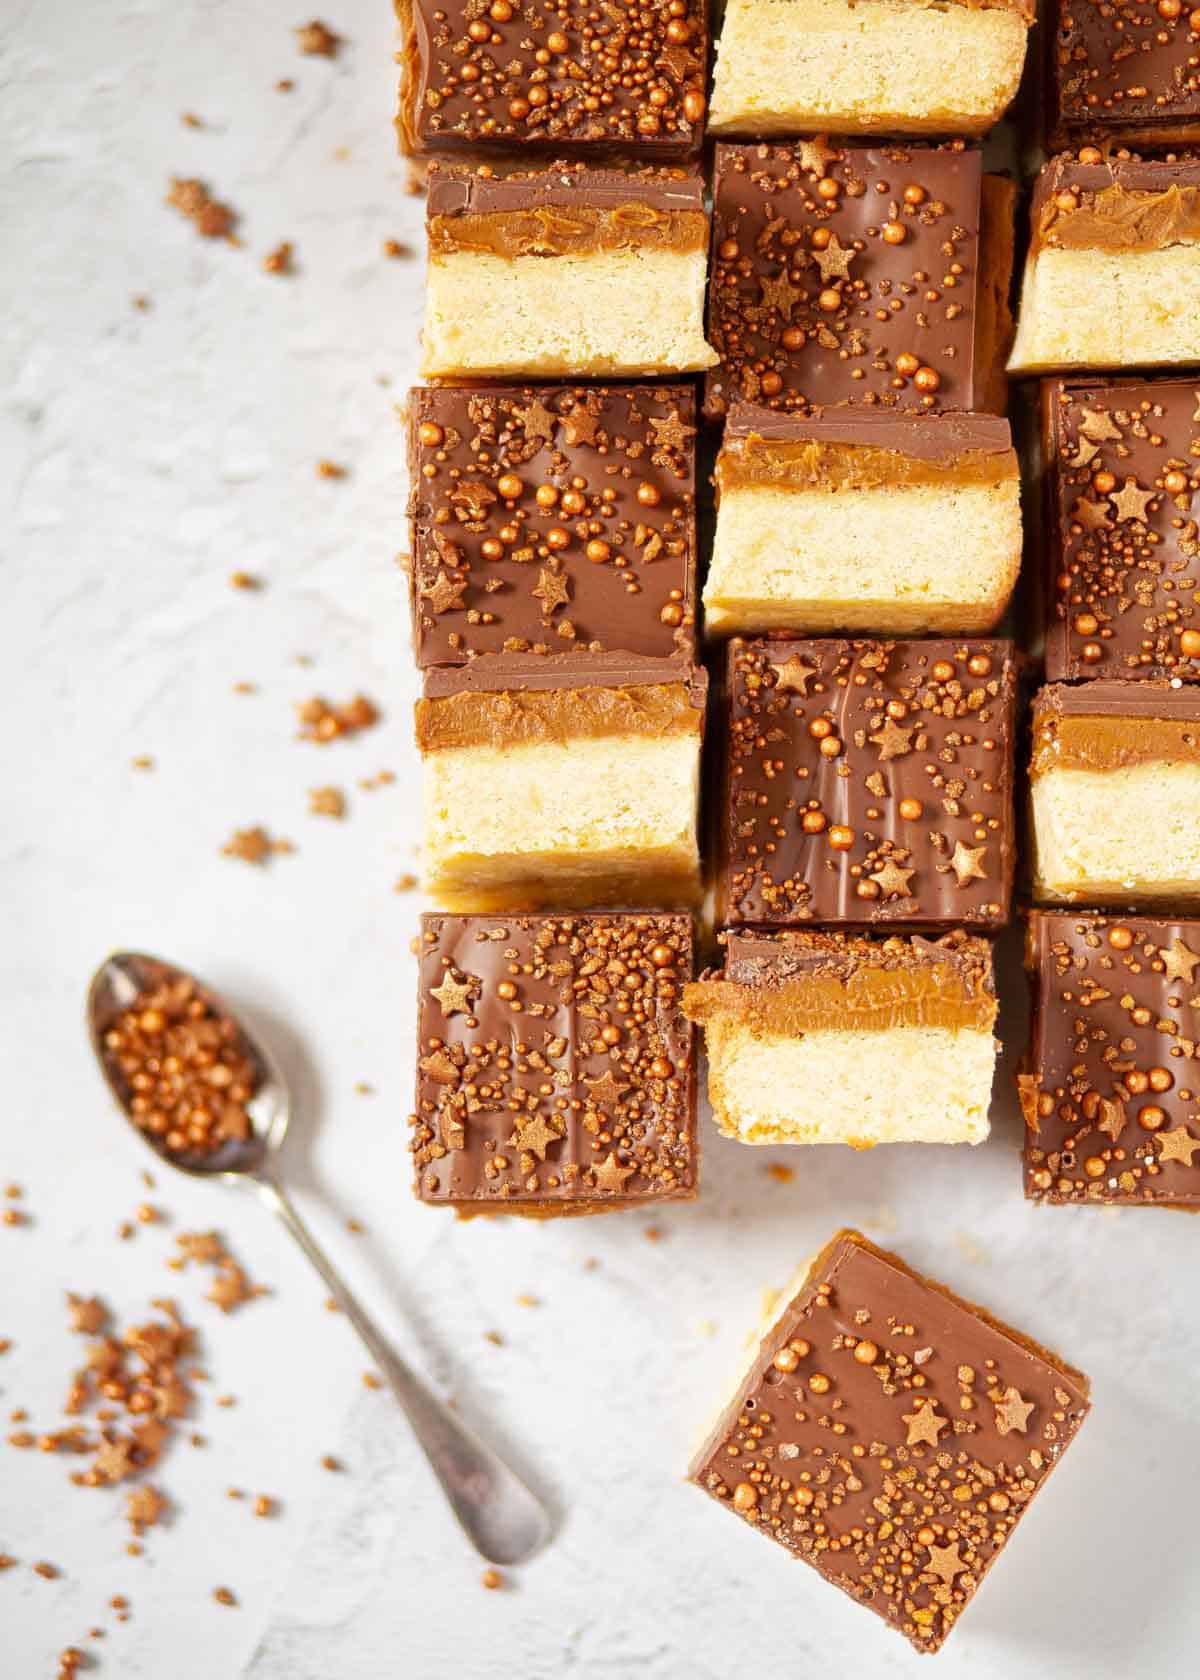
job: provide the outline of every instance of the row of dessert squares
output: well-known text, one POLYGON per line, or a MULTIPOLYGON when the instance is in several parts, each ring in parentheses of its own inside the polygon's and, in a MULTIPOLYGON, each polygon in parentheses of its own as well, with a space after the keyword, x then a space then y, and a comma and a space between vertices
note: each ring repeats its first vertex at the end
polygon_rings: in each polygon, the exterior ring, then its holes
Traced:
MULTIPOLYGON (((428 170, 428 271, 421 372, 436 379, 633 378, 703 372, 705 416, 718 420, 743 401, 791 415, 846 402, 880 412, 1005 411, 1005 362, 1010 373, 1190 365, 1200 360, 1200 157, 1103 152, 1093 144, 1053 156, 1034 181, 1018 331, 1013 344, 1008 299, 1015 238, 1015 187, 1007 177, 983 172, 979 149, 961 138, 933 145, 866 143, 818 138, 716 146, 710 219, 699 165, 661 166, 632 161, 434 160, 428 170)), ((996 16, 954 5, 927 15, 996 16)))
MULTIPOLYGON (((883 0, 725 0, 714 55, 711 104, 707 97, 710 37, 707 0, 668 0, 597 7, 586 0, 558 0, 537 9, 513 0, 397 0, 403 28, 399 131, 408 150, 624 147, 654 159, 687 157, 710 135, 762 137, 815 129, 902 134, 984 133, 1000 119, 1018 92, 1037 0, 1003 0, 914 8, 883 0)), ((1200 121, 1200 17, 1192 0, 1147 0, 1143 5, 1100 5, 1091 0, 1049 0, 1042 25, 1047 46, 1031 80, 1031 105, 1043 113, 1042 131, 1052 144, 1082 133, 1128 142, 1166 144, 1189 141, 1200 121)))

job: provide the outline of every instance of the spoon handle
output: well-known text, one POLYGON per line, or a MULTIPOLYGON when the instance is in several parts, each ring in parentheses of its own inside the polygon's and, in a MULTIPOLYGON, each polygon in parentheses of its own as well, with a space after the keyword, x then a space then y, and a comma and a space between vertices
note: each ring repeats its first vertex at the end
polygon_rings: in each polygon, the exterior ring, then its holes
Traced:
POLYGON ((550 1532, 549 1514, 522 1481, 457 1419, 444 1403, 394 1352, 313 1237, 284 1191, 273 1179, 256 1178, 252 1181, 262 1201, 278 1216, 322 1278, 333 1298, 357 1331, 379 1370, 386 1377, 457 1517, 475 1547, 489 1562, 512 1565, 525 1560, 543 1544, 550 1532))

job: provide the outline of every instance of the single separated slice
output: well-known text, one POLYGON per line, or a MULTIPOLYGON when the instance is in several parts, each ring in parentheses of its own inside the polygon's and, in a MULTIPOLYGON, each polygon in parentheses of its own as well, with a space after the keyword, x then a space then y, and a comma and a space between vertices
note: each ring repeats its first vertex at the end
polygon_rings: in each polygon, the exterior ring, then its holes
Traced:
POLYGON ((880 1617, 924 1653, 938 1650, 1084 1421, 1089 1409, 1089 1380, 1047 1349, 850 1230, 843 1230, 801 1271, 761 1336, 744 1373, 690 1465, 689 1480, 880 1617))
POLYGON ((988 632, 1003 614, 1019 570, 1022 539, 1018 464, 1007 420, 987 415, 915 415, 849 406, 805 417, 738 402, 730 409, 716 466, 719 501, 713 555, 703 596, 707 628, 716 633, 868 631, 897 635, 988 632))
POLYGON ((1018 331, 1008 371, 1018 374, 1043 371, 1190 365, 1200 361, 1200 160, 1099 159, 1099 152, 1088 147, 1086 164, 1070 153, 1055 157, 1044 166, 1035 183, 1031 209, 1031 239, 1025 267, 1018 331))
POLYGON ((466 667, 430 669, 416 714, 417 740, 423 757, 425 886, 437 904, 448 909, 483 911, 688 905, 699 893, 697 806, 706 678, 685 659, 652 659, 596 654, 582 661, 567 655, 495 655, 466 667))
POLYGON ((681 1010, 680 986, 693 972, 693 928, 688 915, 588 913, 550 916, 422 916, 419 951, 417 1100, 411 1122, 415 1193, 426 1205, 456 1208, 461 1216, 499 1213, 541 1217, 599 1213, 696 1196, 695 1035, 681 1010))
POLYGON ((503 170, 488 165, 431 163, 426 217, 429 251, 422 371, 426 377, 632 377, 706 369, 718 359, 703 338, 703 315, 708 226, 699 169, 607 164, 602 167, 560 161, 541 167, 503 170))
POLYGON ((1195 905, 1200 899, 1200 690, 1164 681, 1094 681, 1077 685, 1055 684, 1041 689, 1034 702, 1030 792, 1034 846, 1034 893, 1038 901, 1124 905, 1148 901, 1195 905))
POLYGON ((709 1069, 707 1091, 721 1133, 748 1144, 841 1143, 858 1149, 896 1142, 978 1143, 988 1135, 988 1113, 997 1047, 992 1033, 997 1011, 990 943, 955 930, 936 940, 894 936, 886 939, 792 930, 761 934, 731 930, 725 934, 725 970, 707 973, 684 989, 684 1009, 704 1030, 709 1069))
POLYGON ((1018 90, 1035 7, 1030 0, 954 0, 941 4, 912 4, 910 0, 728 0, 717 48, 709 130, 722 135, 777 136, 814 129, 840 133, 981 134, 999 120, 1018 90))

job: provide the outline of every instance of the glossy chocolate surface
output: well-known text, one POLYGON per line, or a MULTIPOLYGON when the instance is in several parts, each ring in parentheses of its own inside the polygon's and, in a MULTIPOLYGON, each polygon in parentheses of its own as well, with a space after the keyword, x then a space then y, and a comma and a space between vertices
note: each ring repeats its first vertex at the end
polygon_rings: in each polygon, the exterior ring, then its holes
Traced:
POLYGON ((1015 848, 1012 799, 1015 680, 1012 644, 987 639, 889 642, 782 638, 734 639, 727 650, 725 777, 721 815, 721 894, 724 920, 730 925, 780 926, 799 923, 999 926, 1007 919, 1015 848))
POLYGON ((1187 0, 1172 10, 1169 0, 1166 13, 1152 0, 1055 0, 1045 27, 1055 31, 1050 47, 1051 98, 1056 112, 1058 132, 1116 138, 1132 131, 1160 142, 1192 135, 1200 126, 1200 18, 1187 0))
POLYGON ((1031 1040, 1019 1085, 1026 1126, 1024 1169, 1026 1196, 1051 1202, 1200 1205, 1200 977, 1200 921, 1036 911, 1029 917, 1026 958, 1035 996, 1031 1040))

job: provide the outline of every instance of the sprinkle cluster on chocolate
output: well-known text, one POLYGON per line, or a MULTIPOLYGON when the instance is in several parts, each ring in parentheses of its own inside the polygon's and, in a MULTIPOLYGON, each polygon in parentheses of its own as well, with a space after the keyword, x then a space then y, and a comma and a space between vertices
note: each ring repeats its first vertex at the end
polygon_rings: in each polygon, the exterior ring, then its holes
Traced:
POLYGON ((942 147, 835 146, 820 137, 786 145, 719 145, 716 151, 708 337, 722 364, 707 376, 706 409, 717 416, 738 398, 793 412, 853 401, 914 410, 973 409, 981 181, 980 153, 957 141, 942 147))
POLYGON ((1050 523, 1046 665, 1048 679, 1200 677, 1200 526, 1200 379, 1151 381, 1047 381, 1042 391, 1050 523))
POLYGON ((1110 133, 1134 130, 1148 137, 1185 137, 1176 131, 1200 124, 1200 12, 1186 0, 1058 0, 1055 38, 1051 49, 1053 88, 1060 130, 1110 133))
POLYGON ((419 1198, 473 1212, 535 1212, 573 1202, 586 1213, 633 1201, 691 1196, 697 1179, 693 1033, 681 1011, 682 987, 692 974, 692 928, 689 916, 630 914, 558 916, 423 916, 420 944, 417 1102, 411 1141, 419 1198))
POLYGON ((894 642, 735 638, 728 648, 726 774, 721 816, 723 917, 730 925, 783 925, 800 922, 1000 925, 1007 919, 1014 851, 1012 797, 1015 678, 1011 643, 991 640, 894 642))
POLYGON ((663 657, 694 648, 694 397, 688 386, 419 389, 411 393, 410 457, 414 642, 419 666, 466 663, 480 655, 617 651, 663 657))
POLYGON ((690 1478, 726 1507, 820 1571, 827 1580, 876 1613, 923 1651, 938 1650, 1089 1410, 1086 1380, 1031 1342, 847 1231, 833 1240, 761 1342, 748 1375, 695 1460, 690 1478))
POLYGON ((707 9, 701 0, 624 0, 598 7, 583 0, 549 0, 545 5, 499 0, 402 0, 401 11, 410 13, 401 122, 412 145, 435 149, 497 144, 501 146, 621 144, 655 155, 682 155, 698 149, 703 134, 707 45, 707 9))
POLYGON ((1026 1124, 1025 1183, 1028 1197, 1053 1202, 1200 1204, 1200 975, 1200 921, 1034 912, 1028 926, 1027 960, 1034 986, 1035 1006, 1030 1049, 1019 1086, 1026 1124))

